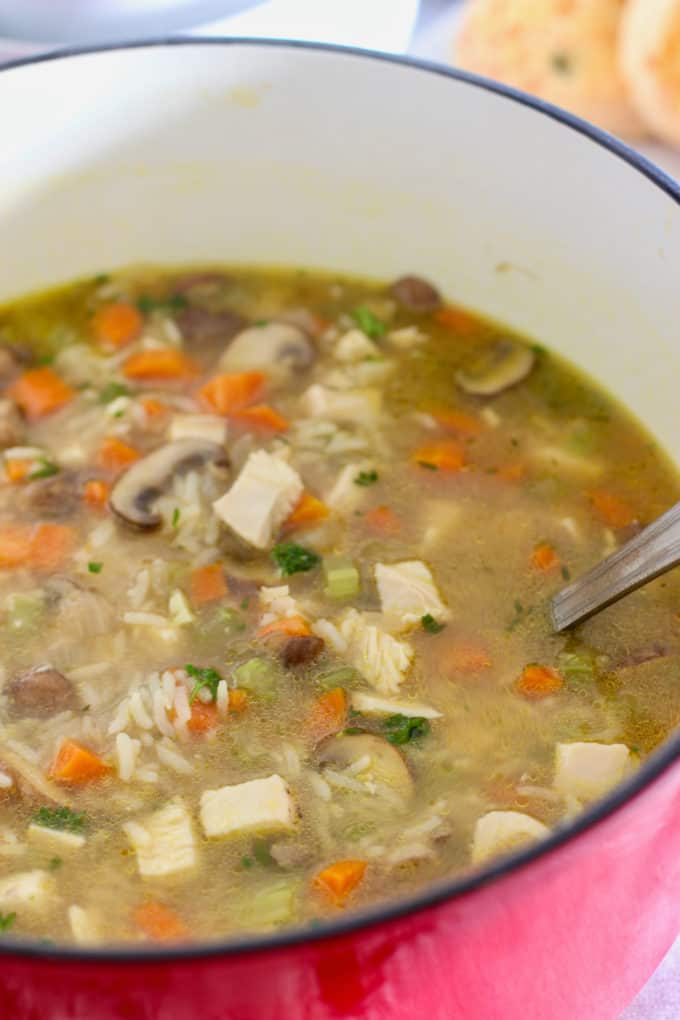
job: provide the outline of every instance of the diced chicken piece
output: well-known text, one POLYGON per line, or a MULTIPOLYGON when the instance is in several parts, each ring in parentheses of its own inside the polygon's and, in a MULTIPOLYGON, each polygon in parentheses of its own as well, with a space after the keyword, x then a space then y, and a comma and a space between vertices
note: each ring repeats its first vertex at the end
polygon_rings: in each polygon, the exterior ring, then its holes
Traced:
POLYGON ((92 913, 79 906, 74 904, 68 908, 68 919, 72 934, 76 942, 85 945, 98 943, 101 939, 101 933, 92 913))
POLYGON ((375 577, 381 602, 382 611, 390 628, 398 631, 406 629, 420 622, 425 615, 432 615, 438 622, 450 618, 450 612, 441 600, 429 568, 420 560, 390 564, 378 563, 375 567, 375 577))
POLYGON ((30 871, 12 874, 0 880, 0 911, 4 912, 23 911, 40 913, 50 908, 56 898, 56 884, 53 876, 44 870, 36 869, 30 871))
POLYGON ((53 852, 74 850, 82 848, 85 844, 85 837, 77 833, 59 830, 32 823, 28 826, 27 835, 30 842, 53 852))
POLYGON ((339 512, 351 512, 364 501, 366 489, 354 482, 362 472, 367 473, 375 469, 375 465, 369 459, 345 465, 338 475, 331 489, 325 494, 324 499, 328 506, 339 512))
POLYGON ((491 811, 479 818, 476 823, 474 832, 471 856, 474 863, 480 863, 499 853, 506 853, 525 843, 539 839, 547 835, 549 831, 545 825, 534 818, 521 812, 510 811, 491 811))
POLYGON ((249 456, 237 479, 225 495, 213 503, 214 510, 218 517, 238 535, 256 548, 265 549, 270 545, 277 530, 290 513, 302 494, 303 484, 297 472, 281 459, 262 450, 258 450, 249 456))
POLYGON ((334 349, 334 356, 340 361, 350 363, 360 361, 365 358, 379 356, 379 349, 375 343, 367 337, 363 331, 358 329, 351 329, 339 339, 334 349))
POLYGON ((197 859, 193 829, 191 818, 184 804, 179 800, 174 800, 142 821, 134 821, 124 824, 123 828, 136 852, 139 874, 145 878, 165 877, 193 869, 197 859))
POLYGON ((341 423, 373 424, 380 413, 382 402, 381 390, 369 387, 342 391, 330 389, 320 384, 312 384, 303 395, 301 399, 301 407, 304 412, 313 417, 318 417, 341 423))
POLYGON ((407 717, 433 719, 442 717, 442 713, 430 706, 423 703, 402 699, 395 699, 382 697, 364 692, 354 691, 351 695, 351 702, 352 708, 361 713, 370 715, 387 716, 399 714, 407 717))
POLYGON ((340 624, 341 635, 347 642, 347 659, 364 677, 367 681, 383 694, 390 695, 397 692, 411 665, 414 653, 413 648, 407 642, 399 640, 387 633, 367 614, 360 614, 354 608, 346 613, 340 624))
POLYGON ((554 787, 558 792, 566 796, 570 795, 581 801, 589 801, 603 795, 623 778, 631 762, 631 756, 628 747, 623 743, 607 744, 594 742, 557 743, 554 787))
POLYGON ((173 416, 169 430, 169 438, 173 441, 188 438, 202 439, 221 445, 225 443, 227 436, 227 423, 225 419, 215 415, 207 414, 178 414, 173 416))
POLYGON ((390 330, 387 334, 386 338, 389 343, 400 349, 407 349, 422 343, 429 337, 416 326, 407 326, 394 330, 390 330))
POLYGON ((204 832, 209 837, 227 836, 234 833, 261 831, 282 831, 292 828, 297 818, 296 808, 285 781, 276 773, 266 778, 253 780, 204 792, 201 798, 200 817, 204 832))

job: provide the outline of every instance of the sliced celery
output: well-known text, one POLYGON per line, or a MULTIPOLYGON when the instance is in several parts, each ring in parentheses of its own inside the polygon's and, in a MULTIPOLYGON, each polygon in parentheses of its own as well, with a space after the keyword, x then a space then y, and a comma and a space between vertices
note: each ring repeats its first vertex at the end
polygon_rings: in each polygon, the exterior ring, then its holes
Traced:
POLYGON ((359 572, 351 560, 339 557, 330 557, 324 560, 323 567, 326 581, 325 594, 331 598, 340 599, 351 597, 359 593, 360 585, 359 572))
POLYGON ((315 678, 320 687, 326 690, 334 689, 338 687, 350 687, 364 680, 358 670, 351 666, 339 666, 339 667, 328 670, 320 674, 315 678))
POLYGON ((275 665, 270 661, 264 658, 254 657, 241 665, 234 670, 234 676, 237 686, 245 689, 262 698, 272 698, 275 694, 277 683, 277 673, 275 665))
POLYGON ((251 904, 250 917, 254 925, 261 926, 282 924, 292 920, 295 913, 300 883, 298 879, 282 879, 270 883, 258 889, 251 898, 251 904))
POLYGON ((36 626, 44 610, 44 597, 42 591, 37 590, 11 594, 7 601, 7 622, 12 630, 23 630, 36 626))

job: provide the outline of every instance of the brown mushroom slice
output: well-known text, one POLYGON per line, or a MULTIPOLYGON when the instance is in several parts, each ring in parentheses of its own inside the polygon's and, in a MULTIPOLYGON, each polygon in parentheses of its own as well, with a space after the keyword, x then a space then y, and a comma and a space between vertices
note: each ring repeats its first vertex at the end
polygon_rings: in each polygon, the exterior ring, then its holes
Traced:
POLYGON ((154 510, 154 505, 175 475, 210 462, 227 465, 225 449, 219 444, 206 440, 187 438, 165 444, 133 464, 118 480, 113 488, 110 499, 110 506, 113 512, 129 525, 142 529, 151 529, 159 526, 162 519, 160 513, 154 510))
POLYGON ((18 673, 10 680, 5 689, 11 715, 15 717, 48 718, 77 705, 77 698, 72 682, 60 672, 49 665, 39 665, 18 673))
POLYGON ((437 289, 425 279, 414 275, 406 275, 395 281, 390 288, 390 293, 400 305, 410 311, 418 313, 429 313, 439 308, 442 302, 441 297, 437 289))
POLYGON ((313 635, 301 635, 288 638, 281 647, 279 654, 281 661, 286 668, 293 668, 310 664, 321 654, 324 648, 324 641, 320 638, 313 635))
POLYGON ((71 806, 73 800, 57 786, 46 778, 38 767, 10 748, 4 743, 0 743, 0 765, 5 766, 19 782, 19 788, 24 792, 66 807, 71 806))
POLYGON ((478 396, 493 396, 518 384, 528 376, 534 366, 535 358, 534 352, 527 345, 508 338, 502 338, 488 348, 457 372, 455 377, 458 384, 465 392, 478 396))
POLYGON ((287 377, 309 369, 317 357, 315 346, 305 332, 297 326, 286 322, 275 321, 259 326, 249 327, 237 335, 224 352, 219 364, 220 369, 228 372, 259 370, 273 376, 287 377))
POLYGON ((405 798, 410 798, 414 790, 413 779, 405 760, 398 750, 384 739, 374 734, 363 733, 361 734, 340 734, 331 738, 320 745, 318 759, 320 765, 331 765, 343 769, 353 765, 365 758, 371 759, 367 767, 375 780, 386 785, 405 798))

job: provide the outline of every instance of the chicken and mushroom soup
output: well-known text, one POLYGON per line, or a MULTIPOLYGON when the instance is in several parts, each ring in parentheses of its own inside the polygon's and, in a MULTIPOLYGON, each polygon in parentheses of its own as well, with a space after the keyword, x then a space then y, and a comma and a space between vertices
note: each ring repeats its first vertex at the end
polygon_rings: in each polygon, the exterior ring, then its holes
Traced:
POLYGON ((613 400, 548 351, 443 300, 432 285, 414 276, 386 285, 297 270, 138 270, 102 276, 0 310, 0 628, 0 928, 21 936, 87 944, 126 940, 194 940, 317 922, 466 871, 559 825, 616 784, 671 731, 680 712, 677 576, 659 580, 565 637, 552 634, 545 606, 553 591, 612 550, 679 497, 677 475, 639 426, 613 400))

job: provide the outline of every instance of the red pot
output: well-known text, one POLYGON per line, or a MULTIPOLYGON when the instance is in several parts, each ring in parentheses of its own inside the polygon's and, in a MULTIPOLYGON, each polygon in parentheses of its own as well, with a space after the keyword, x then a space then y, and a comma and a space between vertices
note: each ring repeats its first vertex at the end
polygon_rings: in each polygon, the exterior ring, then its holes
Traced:
MULTIPOLYGON (((71 55, 19 64, 0 73, 0 239, 13 260, 1 266, 0 297, 128 262, 208 260, 308 264, 388 276, 414 269, 436 279, 448 295, 484 309, 571 356, 625 400, 677 454, 677 324, 680 320, 680 190, 672 181, 600 132, 521 95, 463 75, 358 52, 263 42, 193 41, 71 55)), ((60 951, 47 946, 0 942, 0 1017, 21 1020, 330 1020, 334 1018, 464 1020, 613 1020, 642 986, 677 935, 680 881, 680 737, 674 737, 618 790, 544 843, 417 897, 320 927, 240 942, 151 951, 60 951)))

